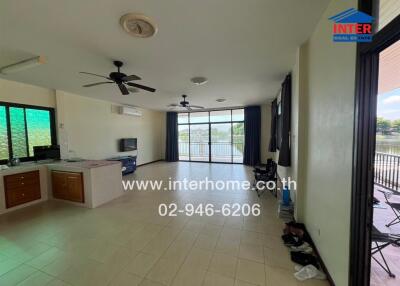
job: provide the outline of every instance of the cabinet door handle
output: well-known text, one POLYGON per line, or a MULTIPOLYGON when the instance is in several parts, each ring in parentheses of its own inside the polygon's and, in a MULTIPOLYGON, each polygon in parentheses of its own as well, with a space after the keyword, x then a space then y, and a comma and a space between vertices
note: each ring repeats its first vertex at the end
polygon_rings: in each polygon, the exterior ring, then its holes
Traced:
POLYGON ((22 197, 26 196, 24 195, 26 194, 22 193, 22 197))
POLYGON ((22 179, 24 179, 24 176, 19 177, 22 179))
POLYGON ((24 185, 24 182, 21 182, 21 185, 24 185))

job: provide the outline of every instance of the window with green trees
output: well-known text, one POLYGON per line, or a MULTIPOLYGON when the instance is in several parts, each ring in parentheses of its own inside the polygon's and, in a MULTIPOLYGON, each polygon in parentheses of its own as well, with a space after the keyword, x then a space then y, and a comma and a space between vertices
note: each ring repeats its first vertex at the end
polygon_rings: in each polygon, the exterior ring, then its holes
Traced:
POLYGON ((42 146, 55 144, 54 115, 54 109, 43 107, 30 106, 8 103, 0 103, 0 161, 4 162, 12 157, 17 157, 25 161, 32 160, 34 155, 33 150, 33 146, 42 146))
POLYGON ((8 140, 7 127, 6 109, 5 106, 0 106, 0 160, 5 160, 9 158, 8 140))

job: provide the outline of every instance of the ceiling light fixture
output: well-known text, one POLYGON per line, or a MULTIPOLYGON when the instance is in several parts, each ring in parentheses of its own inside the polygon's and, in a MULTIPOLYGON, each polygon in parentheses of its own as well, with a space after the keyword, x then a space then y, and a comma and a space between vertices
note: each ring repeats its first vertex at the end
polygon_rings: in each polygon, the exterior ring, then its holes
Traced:
POLYGON ((43 56, 38 56, 31 58, 0 68, 0 73, 5 74, 10 74, 18 72, 27 69, 32 68, 45 63, 45 60, 43 56))
POLYGON ((153 21, 148 17, 142 14, 136 13, 129 13, 124 15, 120 19, 120 24, 124 30, 126 32, 131 35, 135 37, 146 38, 153 36, 157 33, 157 27, 153 21))
POLYGON ((194 83, 196 85, 202 85, 208 82, 208 79, 205 77, 199 76, 195 76, 197 77, 193 77, 190 79, 192 83, 194 83))
POLYGON ((220 98, 215 100, 220 103, 227 101, 226 100, 225 98, 224 98, 220 98))

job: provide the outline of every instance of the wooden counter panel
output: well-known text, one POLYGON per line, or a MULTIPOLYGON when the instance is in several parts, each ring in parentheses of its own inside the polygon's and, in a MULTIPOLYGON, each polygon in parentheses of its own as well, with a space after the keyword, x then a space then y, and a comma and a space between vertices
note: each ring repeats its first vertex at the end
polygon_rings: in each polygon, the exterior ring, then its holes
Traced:
POLYGON ((27 172, 4 176, 4 187, 6 204, 6 208, 10 208, 15 206, 37 200, 41 198, 40 185, 40 178, 39 171, 30 171, 32 172, 27 172))
POLYGON ((68 200, 70 201, 84 203, 84 196, 83 177, 82 173, 72 172, 52 171, 51 174, 52 179, 52 183, 53 197, 59 199, 68 200))

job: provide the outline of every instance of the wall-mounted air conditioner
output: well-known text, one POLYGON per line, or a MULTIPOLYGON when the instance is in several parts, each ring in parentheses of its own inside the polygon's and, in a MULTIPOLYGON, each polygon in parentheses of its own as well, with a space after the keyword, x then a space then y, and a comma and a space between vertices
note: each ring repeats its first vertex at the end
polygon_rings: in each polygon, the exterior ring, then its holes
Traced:
POLYGON ((119 109, 119 114, 133 116, 138 116, 138 117, 142 116, 142 112, 136 108, 128 106, 120 106, 119 109))

